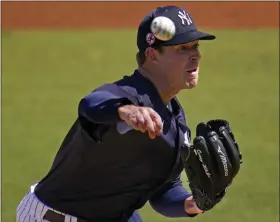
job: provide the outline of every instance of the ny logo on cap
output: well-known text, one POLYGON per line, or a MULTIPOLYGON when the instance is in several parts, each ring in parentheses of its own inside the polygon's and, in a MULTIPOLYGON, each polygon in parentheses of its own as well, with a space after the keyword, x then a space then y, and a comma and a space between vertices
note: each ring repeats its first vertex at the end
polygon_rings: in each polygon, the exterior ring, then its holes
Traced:
POLYGON ((183 26, 184 24, 185 26, 185 20, 187 23, 187 25, 189 25, 193 23, 188 13, 187 15, 186 13, 183 9, 183 12, 179 11, 178 16, 181 20, 183 26))
POLYGON ((146 42, 151 46, 155 41, 155 37, 152 33, 148 33, 146 36, 146 42))

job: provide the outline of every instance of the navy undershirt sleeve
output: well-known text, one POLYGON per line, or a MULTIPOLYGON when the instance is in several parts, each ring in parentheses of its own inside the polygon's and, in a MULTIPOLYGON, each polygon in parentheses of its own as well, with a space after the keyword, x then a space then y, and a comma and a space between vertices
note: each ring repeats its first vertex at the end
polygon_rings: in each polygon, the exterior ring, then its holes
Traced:
POLYGON ((79 104, 78 109, 79 116, 82 116, 86 118, 90 121, 94 123, 103 124, 108 124, 113 123, 119 120, 118 109, 121 105, 134 104, 130 100, 116 89, 109 86, 107 86, 100 89, 101 90, 96 90, 87 95, 83 98, 81 100, 79 104))
POLYGON ((175 181, 171 182, 168 184, 163 188, 156 192, 152 197, 149 202, 153 209, 159 213, 167 217, 175 218, 176 217, 192 217, 196 215, 188 215, 185 210, 184 207, 184 203, 187 198, 193 195, 187 191, 183 186, 180 177, 178 177, 175 181))

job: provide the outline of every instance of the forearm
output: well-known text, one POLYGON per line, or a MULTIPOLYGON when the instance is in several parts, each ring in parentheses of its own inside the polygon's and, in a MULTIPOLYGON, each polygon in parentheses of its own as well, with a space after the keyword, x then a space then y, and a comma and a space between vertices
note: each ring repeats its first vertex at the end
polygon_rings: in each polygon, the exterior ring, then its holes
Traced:
POLYGON ((190 217, 190 215, 186 213, 185 204, 186 199, 192 196, 191 194, 187 192, 185 188, 181 185, 180 185, 173 187, 165 192, 164 194, 157 198, 151 199, 150 203, 154 210, 167 217, 190 217))

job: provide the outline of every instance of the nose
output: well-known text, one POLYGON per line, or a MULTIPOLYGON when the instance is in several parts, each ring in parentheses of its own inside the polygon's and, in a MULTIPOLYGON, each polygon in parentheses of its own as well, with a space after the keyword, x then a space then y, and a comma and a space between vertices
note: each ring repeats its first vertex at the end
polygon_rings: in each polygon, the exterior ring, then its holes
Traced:
POLYGON ((199 62, 199 60, 201 59, 201 55, 198 50, 195 54, 190 57, 190 61, 195 61, 199 62))

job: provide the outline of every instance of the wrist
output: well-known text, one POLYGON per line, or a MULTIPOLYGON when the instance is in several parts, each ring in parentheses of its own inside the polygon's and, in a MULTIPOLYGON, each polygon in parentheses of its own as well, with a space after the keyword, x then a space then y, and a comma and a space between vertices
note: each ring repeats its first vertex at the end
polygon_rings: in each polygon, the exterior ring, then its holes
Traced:
POLYGON ((133 107, 135 107, 135 105, 131 104, 119 104, 118 108, 117 106, 117 111, 118 115, 121 120, 125 120, 126 118, 126 114, 127 116, 128 110, 129 110, 133 107))
POLYGON ((124 120, 124 116, 126 112, 124 111, 126 110, 128 105, 126 104, 118 104, 117 111, 118 115, 121 120, 124 120))
POLYGON ((199 214, 203 213, 203 211, 197 207, 196 201, 194 200, 192 196, 190 197, 189 197, 185 200, 184 207, 187 214, 191 216, 197 216, 195 215, 199 214))

